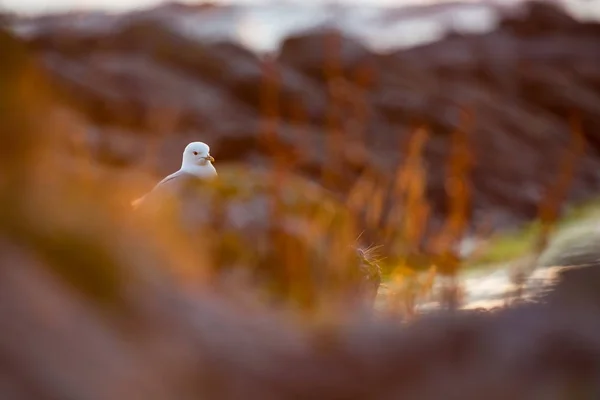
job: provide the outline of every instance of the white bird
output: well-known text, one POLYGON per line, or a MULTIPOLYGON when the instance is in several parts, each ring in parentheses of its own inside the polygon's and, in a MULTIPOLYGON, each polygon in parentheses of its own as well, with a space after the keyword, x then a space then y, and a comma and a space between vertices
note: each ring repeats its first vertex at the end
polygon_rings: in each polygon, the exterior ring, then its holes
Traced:
POLYGON ((202 142, 192 142, 187 145, 183 152, 181 168, 176 172, 167 176, 158 183, 150 192, 138 199, 134 200, 131 204, 136 209, 149 194, 153 192, 166 183, 174 180, 178 178, 198 178, 204 180, 215 178, 217 174, 216 170, 212 163, 216 160, 210 154, 210 147, 206 144, 202 142))

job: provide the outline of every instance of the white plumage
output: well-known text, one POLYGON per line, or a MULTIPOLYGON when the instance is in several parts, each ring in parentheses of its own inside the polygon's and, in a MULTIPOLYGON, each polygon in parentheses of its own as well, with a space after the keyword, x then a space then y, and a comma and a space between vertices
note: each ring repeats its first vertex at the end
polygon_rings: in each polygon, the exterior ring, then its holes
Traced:
POLYGON ((131 204, 135 209, 140 205, 149 194, 156 190, 162 185, 170 181, 177 179, 188 177, 204 179, 211 179, 217 176, 216 170, 212 163, 214 159, 210 154, 210 147, 206 144, 202 142, 192 142, 186 146, 183 152, 181 168, 177 171, 161 180, 149 193, 133 201, 131 204))

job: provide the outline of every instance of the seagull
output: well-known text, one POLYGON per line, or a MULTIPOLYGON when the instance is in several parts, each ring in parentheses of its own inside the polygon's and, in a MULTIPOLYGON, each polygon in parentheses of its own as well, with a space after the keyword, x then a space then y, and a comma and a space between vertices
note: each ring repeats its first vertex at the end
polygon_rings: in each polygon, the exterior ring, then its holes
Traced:
POLYGON ((216 170, 212 163, 216 160, 210 154, 210 147, 206 144, 202 142, 191 142, 186 147, 183 152, 181 168, 176 172, 169 175, 163 179, 147 194, 131 202, 134 209, 138 207, 150 193, 155 191, 166 183, 181 178, 198 178, 202 180, 207 180, 216 178, 217 174, 216 170))

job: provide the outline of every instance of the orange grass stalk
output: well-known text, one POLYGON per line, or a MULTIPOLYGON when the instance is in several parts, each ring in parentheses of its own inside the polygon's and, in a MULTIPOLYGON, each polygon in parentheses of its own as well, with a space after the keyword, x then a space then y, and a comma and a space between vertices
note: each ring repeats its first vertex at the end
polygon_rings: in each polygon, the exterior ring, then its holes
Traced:
POLYGON ((275 151, 278 140, 277 135, 279 124, 280 115, 279 104, 279 76, 275 60, 267 56, 261 63, 263 76, 260 93, 260 108, 261 112, 260 119, 261 122, 260 127, 259 138, 265 145, 268 151, 275 151))
POLYGON ((534 245, 534 253, 537 257, 543 252, 547 245, 549 237, 554 227, 560 211, 561 204, 565 201, 573 179, 575 174, 576 165, 585 152, 586 140, 581 124, 581 118, 579 113, 575 112, 570 115, 571 139, 571 144, 567 150, 562 160, 556 183, 548 188, 547 194, 543 199, 539 207, 538 216, 541 227, 539 234, 534 245))
POLYGON ((271 224, 268 236, 269 244, 272 248, 280 250, 283 257, 278 260, 273 260, 272 263, 280 262, 284 265, 271 265, 270 267, 281 279, 276 280, 284 286, 278 289, 287 293, 304 307, 311 308, 313 305, 311 301, 314 297, 307 266, 309 262, 307 255, 303 252, 282 232, 276 228, 284 216, 283 192, 285 188, 284 184, 288 177, 288 173, 291 166, 290 160, 283 148, 278 132, 280 125, 280 75, 276 63, 273 59, 266 59, 263 63, 263 81, 261 87, 261 127, 260 138, 273 158, 273 165, 270 169, 269 198, 271 203, 269 208, 271 224))
POLYGON ((408 247, 409 252, 417 251, 424 234, 429 214, 430 208, 426 198, 426 172, 422 162, 424 146, 429 137, 429 131, 424 127, 418 127, 414 131, 409 140, 405 163, 400 163, 396 171, 392 189, 392 208, 388 222, 384 228, 384 234, 387 240, 399 235, 401 243, 408 247))
POLYGON ((565 200, 575 174, 575 167, 578 161, 584 152, 586 143, 584 134, 582 130, 580 115, 577 113, 572 113, 570 117, 571 133, 571 144, 562 158, 561 164, 557 178, 554 185, 549 185, 547 191, 547 195, 543 197, 538 208, 538 220, 540 224, 540 228, 533 244, 533 257, 526 261, 524 265, 518 267, 512 280, 515 287, 515 294, 512 299, 506 299, 506 302, 515 301, 522 297, 525 287, 526 280, 535 269, 537 265, 537 261, 540 256, 547 247, 550 236, 554 228, 560 212, 560 208, 565 200))
POLYGON ((324 63, 324 70, 325 80, 327 87, 329 102, 326 120, 326 160, 324 160, 322 172, 323 182, 326 187, 334 187, 336 182, 335 178, 340 166, 340 157, 342 150, 343 141, 341 124, 340 122, 341 108, 339 96, 339 87, 342 83, 344 78, 341 66, 341 39, 339 33, 335 32, 331 32, 324 37, 324 52, 325 56, 324 63))
POLYGON ((460 260, 455 251, 457 245, 468 227, 471 202, 471 192, 469 186, 469 176, 473 162, 469 141, 469 136, 473 123, 473 116, 471 112, 466 110, 461 110, 461 121, 458 128, 454 131, 451 137, 451 147, 448 162, 446 185, 448 204, 448 215, 440 232, 433 238, 429 247, 436 256, 439 273, 447 275, 454 275, 460 267, 460 260))

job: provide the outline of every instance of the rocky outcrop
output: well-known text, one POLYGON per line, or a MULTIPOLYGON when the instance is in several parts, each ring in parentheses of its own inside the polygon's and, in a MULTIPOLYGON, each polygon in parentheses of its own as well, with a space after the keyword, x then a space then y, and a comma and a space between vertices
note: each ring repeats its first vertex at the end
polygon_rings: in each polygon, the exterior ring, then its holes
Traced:
MULTIPOLYGON (((375 399, 401 398, 418 400, 444 398, 479 399, 484 392, 491 399, 569 398, 575 394, 597 398, 600 367, 598 269, 581 270, 582 274, 570 274, 562 287, 543 304, 519 306, 491 313, 456 313, 426 317, 407 325, 391 320, 341 322, 300 328, 280 315, 255 307, 243 294, 237 303, 206 290, 191 297, 166 277, 164 266, 181 267, 176 258, 164 258, 155 246, 144 239, 143 229, 131 230, 124 219, 109 222, 101 208, 94 214, 85 213, 81 203, 60 197, 68 212, 42 212, 48 201, 37 203, 43 207, 29 210, 29 222, 24 225, 17 216, 27 208, 27 202, 0 215, 0 316, 4 322, 0 335, 1 373, 6 379, 0 387, 0 397, 18 400, 63 398, 94 399, 136 398, 155 399, 248 399, 286 399, 333 398, 375 399), (135 255, 122 250, 136 248, 135 255)), ((2 206, 11 197, 3 191, 2 206)))
MULTIPOLYGON (((325 183, 340 194, 346 194, 361 172, 368 169, 390 178, 402 156, 398 149, 408 136, 413 123, 426 123, 434 133, 425 150, 429 178, 427 190, 435 221, 443 219, 448 207, 444 174, 450 132, 457 128, 461 106, 473 111, 474 121, 469 137, 476 166, 468 180, 473 190, 472 223, 490 218, 496 226, 512 226, 533 217, 548 185, 555 181, 570 137, 569 119, 572 112, 580 113, 588 146, 585 156, 580 159, 569 201, 592 197, 600 188, 600 140, 596 132, 600 122, 600 62, 597 47, 600 30, 597 23, 577 21, 553 6, 532 2, 523 12, 504 15, 495 31, 470 35, 451 33, 438 42, 380 55, 351 37, 326 28, 294 35, 283 41, 279 55, 261 58, 234 42, 202 40, 173 23, 171 17, 183 12, 201 14, 215 9, 184 10, 169 8, 167 13, 138 13, 103 17, 101 25, 90 21, 78 25, 69 19, 29 21, 27 40, 43 61, 59 89, 90 128, 108 142, 119 141, 124 134, 138 150, 159 139, 170 143, 161 160, 152 160, 157 176, 173 170, 179 159, 179 147, 193 137, 210 143, 218 160, 271 162, 273 149, 260 139, 273 128, 283 143, 276 149, 295 161, 298 171, 319 180, 324 164, 334 158, 338 164, 336 180, 325 183), (333 132, 343 132, 333 148, 339 153, 334 157, 326 147, 333 132), (263 117, 279 117, 271 129, 263 117)), ((142 157, 127 158, 110 152, 120 146, 104 143, 101 162, 115 161, 130 168, 143 162, 142 157)))
MULTIPOLYGON (((364 306, 363 298, 371 306, 380 283, 379 269, 370 252, 359 250, 357 239, 360 234, 352 214, 329 192, 320 185, 289 173, 281 175, 279 170, 219 166, 219 179, 211 182, 180 179, 171 180, 145 197, 140 207, 131 210, 130 185, 138 179, 122 179, 103 168, 94 169, 88 160, 66 156, 62 139, 70 139, 60 134, 67 124, 56 111, 57 99, 49 93, 48 76, 32 59, 21 43, 0 31, 0 48, 11 52, 13 58, 0 71, 4 89, 1 95, 3 128, 0 132, 5 144, 0 170, 4 179, 0 183, 0 219, 14 241, 45 242, 38 256, 50 261, 51 268, 92 297, 99 297, 110 303, 115 300, 120 273, 113 270, 115 259, 91 248, 96 240, 103 241, 102 236, 112 237, 125 246, 123 256, 146 257, 148 253, 119 235, 95 229, 114 218, 121 220, 124 231, 131 227, 147 234, 140 244, 170 254, 162 263, 166 269, 183 261, 187 266, 183 279, 190 285, 202 284, 205 290, 227 290, 244 282, 243 292, 259 292, 268 302, 300 308, 310 313, 327 304, 337 304, 348 310, 364 306), (71 217, 87 219, 90 235, 72 232, 67 221, 71 217), (26 228, 31 220, 45 221, 52 234, 26 228), (81 260, 81 255, 95 253, 93 265, 81 260), (52 132, 54 136, 43 136, 41 132, 52 132), (80 269, 74 266, 80 262, 85 266, 80 269), (66 204, 74 200, 73 208, 66 204), (34 112, 37 119, 29 118, 34 112)), ((121 132, 110 132, 116 137, 121 132)))
POLYGON ((302 399, 325 398, 375 399, 481 399, 483 393, 489 399, 597 398, 600 391, 600 329, 597 267, 567 273, 563 283, 540 304, 522 305, 492 313, 462 313, 436 314, 408 324, 390 319, 375 319, 326 314, 318 323, 305 323, 259 304, 244 286, 238 286, 239 298, 224 296, 206 283, 197 269, 201 255, 174 239, 168 229, 159 230, 164 236, 155 235, 118 201, 121 187, 115 180, 76 180, 70 174, 84 173, 57 164, 56 149, 41 145, 49 132, 58 132, 51 103, 41 101, 47 87, 43 79, 37 79, 26 52, 0 31, 0 48, 11 53, 10 62, 0 64, 0 117, 2 121, 0 155, 0 295, 0 398, 19 400, 76 398, 84 400, 125 399, 302 399), (173 280, 175 270, 183 274, 185 279, 173 280))

